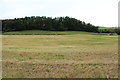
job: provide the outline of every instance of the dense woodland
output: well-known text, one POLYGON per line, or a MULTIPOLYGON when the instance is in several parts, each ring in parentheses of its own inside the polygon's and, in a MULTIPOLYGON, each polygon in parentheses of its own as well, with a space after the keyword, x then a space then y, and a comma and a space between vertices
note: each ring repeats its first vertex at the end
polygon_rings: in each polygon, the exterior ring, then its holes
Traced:
POLYGON ((79 31, 94 32, 98 32, 103 33, 101 32, 107 33, 111 33, 118 32, 118 30, 111 30, 113 31, 107 30, 99 30, 98 27, 95 26, 89 23, 86 23, 82 21, 78 20, 77 19, 66 16, 67 17, 55 17, 55 18, 43 16, 42 17, 38 16, 30 16, 32 17, 19 18, 11 19, 7 19, 2 21, 3 23, 2 31, 4 32, 15 31, 31 30, 42 30, 57 31, 79 31))
POLYGON ((43 30, 58 31, 84 31, 93 32, 97 32, 97 27, 96 27, 89 23, 85 24, 87 23, 81 21, 74 18, 66 17, 60 17, 54 18, 42 16, 43 17, 36 16, 38 17, 33 16, 32 17, 18 18, 12 19, 8 19, 3 21, 3 31, 15 31, 30 30, 43 30))

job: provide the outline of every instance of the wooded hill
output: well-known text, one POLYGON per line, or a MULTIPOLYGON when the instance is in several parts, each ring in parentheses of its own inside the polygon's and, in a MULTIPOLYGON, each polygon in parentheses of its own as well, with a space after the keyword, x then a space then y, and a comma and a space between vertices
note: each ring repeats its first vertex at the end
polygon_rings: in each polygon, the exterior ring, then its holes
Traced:
POLYGON ((105 33, 115 33, 120 34, 120 28, 108 28, 100 29, 100 27, 95 26, 89 23, 85 23, 84 21, 77 20, 77 19, 66 16, 67 17, 55 17, 55 18, 43 16, 42 17, 38 16, 30 16, 32 17, 19 18, 11 19, 7 19, 2 21, 3 25, 2 26, 2 31, 5 32, 17 31, 32 30, 41 30, 56 31, 83 31, 90 32, 105 33))
POLYGON ((30 30, 43 30, 58 31, 83 31, 92 32, 96 32, 98 31, 98 27, 95 26, 89 23, 86 23, 82 21, 78 20, 77 19, 66 16, 67 17, 57 17, 53 18, 44 16, 40 17, 41 16, 31 16, 33 17, 18 18, 13 19, 9 19, 3 20, 3 29, 2 27, 3 32, 13 31, 17 31, 30 30))

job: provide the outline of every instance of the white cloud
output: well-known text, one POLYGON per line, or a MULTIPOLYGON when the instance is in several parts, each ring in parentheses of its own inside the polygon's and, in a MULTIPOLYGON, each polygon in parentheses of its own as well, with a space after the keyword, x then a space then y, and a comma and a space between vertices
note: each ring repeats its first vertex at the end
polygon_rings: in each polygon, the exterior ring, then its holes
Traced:
POLYGON ((89 23, 89 22, 97 26, 117 26, 118 10, 117 12, 118 5, 118 1, 120 0, 0 0, 0 17, 1 19, 8 18, 22 17, 29 16, 48 16, 55 17, 64 16, 68 16, 76 18, 89 23))

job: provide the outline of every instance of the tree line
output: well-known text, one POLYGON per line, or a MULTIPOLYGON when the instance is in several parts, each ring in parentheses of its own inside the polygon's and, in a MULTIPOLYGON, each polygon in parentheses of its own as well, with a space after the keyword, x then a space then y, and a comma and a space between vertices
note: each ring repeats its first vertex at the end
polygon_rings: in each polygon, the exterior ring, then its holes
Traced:
POLYGON ((2 21, 3 23, 2 31, 5 32, 12 31, 16 31, 31 30, 43 30, 58 31, 81 31, 94 32, 98 32, 98 27, 95 26, 89 23, 86 23, 82 21, 78 20, 77 19, 66 16, 67 17, 55 17, 55 18, 43 16, 42 17, 38 16, 33 16, 29 17, 19 18, 11 19, 7 19, 2 21))

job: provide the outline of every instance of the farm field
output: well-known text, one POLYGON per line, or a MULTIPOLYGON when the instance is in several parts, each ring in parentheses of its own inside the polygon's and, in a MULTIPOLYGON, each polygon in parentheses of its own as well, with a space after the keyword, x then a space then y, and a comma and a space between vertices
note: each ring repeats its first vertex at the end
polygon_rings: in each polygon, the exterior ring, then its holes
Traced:
POLYGON ((60 32, 59 31, 59 35, 54 35, 55 33, 50 35, 46 34, 42 35, 6 35, 9 34, 3 35, 2 36, 3 44, 3 48, 2 55, 3 61, 2 65, 3 71, 3 78, 118 78, 118 51, 118 36, 116 35, 100 35, 96 33, 76 32, 72 32, 68 31, 70 32, 64 32, 64 34, 60 32))
POLYGON ((7 35, 68 35, 73 34, 71 35, 76 34, 97 34, 95 33, 89 32, 75 31, 52 31, 38 30, 26 30, 24 31, 18 31, 6 32, 2 34, 7 35))
MULTIPOLYGON (((7 35, 67 35, 80 34, 88 34, 99 35, 97 34, 102 35, 110 35, 110 33, 96 33, 90 32, 76 31, 51 31, 37 30, 28 30, 24 31, 19 31, 5 32, 2 34, 7 35)), ((113 35, 117 35, 115 32, 113 35)))

